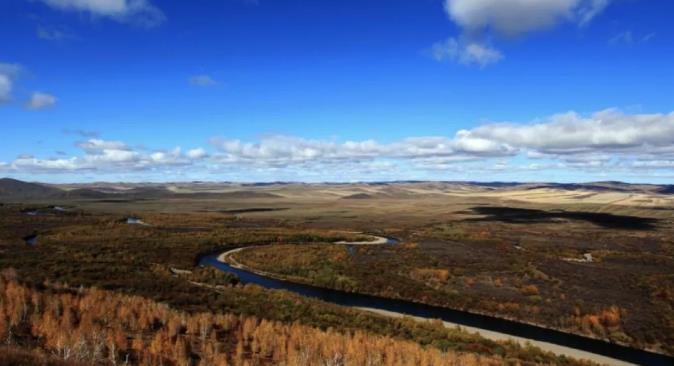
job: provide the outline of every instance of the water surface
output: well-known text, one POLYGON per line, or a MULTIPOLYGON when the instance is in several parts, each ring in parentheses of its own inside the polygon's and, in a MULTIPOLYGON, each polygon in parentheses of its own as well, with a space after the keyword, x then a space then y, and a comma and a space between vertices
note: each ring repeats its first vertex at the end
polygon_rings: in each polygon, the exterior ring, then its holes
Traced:
POLYGON ((658 366, 663 365, 669 366, 674 365, 674 358, 659 354, 568 333, 494 317, 403 300, 385 298, 377 296, 348 292, 295 283, 263 276, 241 269, 235 268, 218 260, 216 255, 203 256, 198 263, 202 266, 211 266, 220 270, 237 275, 242 283, 255 284, 270 289, 283 289, 304 296, 314 298, 331 303, 351 307, 363 307, 376 309, 429 319, 437 319, 458 324, 502 333, 510 335, 559 345, 589 352, 637 364, 658 366))

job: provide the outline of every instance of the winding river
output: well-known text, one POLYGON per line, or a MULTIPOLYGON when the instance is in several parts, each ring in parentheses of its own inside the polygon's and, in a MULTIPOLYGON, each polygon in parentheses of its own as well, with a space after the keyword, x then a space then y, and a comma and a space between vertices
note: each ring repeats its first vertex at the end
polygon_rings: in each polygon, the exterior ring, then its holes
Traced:
MULTIPOLYGON (((252 271, 237 263, 229 264, 221 260, 245 248, 238 248, 225 253, 205 256, 200 259, 199 265, 212 267, 237 275, 242 283, 251 283, 270 289, 282 289, 301 295, 344 306, 354 307, 388 316, 407 316, 423 319, 439 319, 450 325, 458 325, 479 333, 488 338, 499 340, 510 339, 520 342, 529 342, 533 345, 555 353, 581 359, 589 359, 599 363, 615 365, 627 365, 634 364, 654 366, 674 365, 674 357, 628 347, 600 340, 500 318, 414 302, 324 288, 277 279, 266 273, 252 271)), ((397 239, 376 237, 376 241, 368 243, 338 243, 344 245, 396 244, 397 239)))

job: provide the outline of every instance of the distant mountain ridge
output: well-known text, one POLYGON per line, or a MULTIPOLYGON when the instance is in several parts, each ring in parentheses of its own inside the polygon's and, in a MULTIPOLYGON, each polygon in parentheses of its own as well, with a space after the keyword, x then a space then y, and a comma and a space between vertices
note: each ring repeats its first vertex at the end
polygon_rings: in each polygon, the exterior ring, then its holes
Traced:
POLYGON ((20 199, 41 198, 49 198, 61 196, 64 192, 63 190, 53 187, 37 183, 31 183, 9 178, 0 178, 0 197, 20 199))
POLYGON ((26 182, 9 178, 0 178, 0 198, 7 200, 33 200, 56 199, 153 199, 177 197, 184 197, 205 198, 214 197, 239 199, 256 198, 281 198, 282 196, 270 192, 250 190, 240 190, 225 192, 197 192, 177 193, 160 184, 140 184, 136 186, 128 184, 113 188, 99 184, 89 186, 85 184, 77 185, 68 185, 63 188, 46 184, 26 182))
POLYGON ((343 199, 402 198, 414 198, 422 194, 425 187, 439 192, 448 189, 473 189, 485 191, 536 190, 547 189, 569 191, 639 193, 669 195, 674 195, 674 185, 634 184, 613 181, 584 183, 552 183, 445 181, 406 181, 351 183, 287 183, 283 182, 263 183, 104 183, 78 184, 47 184, 27 182, 9 178, 0 178, 0 198, 6 200, 83 199, 155 199, 179 197, 241 199, 266 199, 283 198, 283 193, 279 194, 278 189, 285 187, 294 187, 299 190, 303 187, 342 187, 352 185, 356 188, 351 194, 342 197, 343 199), (377 191, 370 191, 368 187, 374 187, 377 191))

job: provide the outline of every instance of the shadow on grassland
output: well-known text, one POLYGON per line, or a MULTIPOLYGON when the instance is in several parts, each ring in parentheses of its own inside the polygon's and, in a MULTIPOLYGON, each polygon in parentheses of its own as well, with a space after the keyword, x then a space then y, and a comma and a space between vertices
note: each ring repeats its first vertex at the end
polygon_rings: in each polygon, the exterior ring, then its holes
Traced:
POLYGON ((507 207, 489 207, 473 207, 471 212, 486 216, 485 217, 468 219, 468 221, 497 221, 509 223, 552 223, 559 219, 567 219, 584 221, 607 228, 614 229, 637 230, 653 230, 658 220, 654 218, 650 218, 602 213, 563 211, 548 211, 532 209, 515 208, 507 207))

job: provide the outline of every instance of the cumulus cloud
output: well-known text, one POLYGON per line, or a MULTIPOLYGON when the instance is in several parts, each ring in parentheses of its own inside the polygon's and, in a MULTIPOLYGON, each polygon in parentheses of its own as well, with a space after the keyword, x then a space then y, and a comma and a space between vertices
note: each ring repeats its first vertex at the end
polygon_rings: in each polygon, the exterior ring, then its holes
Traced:
POLYGON ((26 104, 26 108, 33 110, 39 110, 48 108, 53 106, 57 103, 57 98, 52 95, 46 93, 40 92, 34 92, 29 100, 26 104))
POLYGON ((187 157, 191 159, 201 159, 208 156, 208 154, 205 149, 201 148, 195 148, 197 149, 192 149, 187 152, 187 157))
POLYGON ((372 140, 339 142, 327 140, 316 140, 285 136, 274 136, 266 137, 256 143, 225 139, 215 139, 212 144, 220 151, 213 157, 222 162, 233 163, 247 163, 258 165, 284 167, 296 164, 354 161, 369 161, 379 159, 395 159, 412 160, 442 157, 474 156, 479 157, 507 156, 514 153, 514 149, 500 143, 474 137, 461 133, 454 138, 440 137, 410 137, 394 143, 382 144, 372 140))
POLYGON ((12 92, 15 81, 22 69, 20 65, 16 64, 4 63, 0 63, 0 104, 8 102, 12 99, 12 92))
MULTIPOLYGON (((17 80, 24 71, 24 69, 20 64, 4 63, 0 63, 0 105, 10 102, 14 99, 13 94, 14 87, 17 80)), ((53 106, 57 100, 53 95, 41 92, 34 92, 24 106, 28 109, 37 110, 47 108, 53 106)))
POLYGON ((452 20, 460 26, 470 32, 475 32, 490 29, 505 35, 513 36, 532 31, 550 27, 562 18, 570 17, 572 9, 576 4, 578 0, 446 0, 445 9, 452 20))
MULTIPOLYGON (((451 135, 410 137, 384 144, 373 139, 341 141, 336 139, 309 139, 293 136, 265 136, 256 141, 242 141, 237 139, 217 138, 211 141, 211 152, 204 148, 183 150, 179 147, 149 151, 132 146, 122 141, 91 138, 76 144, 81 153, 71 157, 43 159, 30 155, 21 156, 5 165, 4 170, 35 172, 60 172, 87 170, 98 172, 145 172, 171 168, 176 170, 191 169, 206 172, 229 172, 236 171, 253 176, 279 176, 308 177, 311 172, 327 172, 341 178, 361 179, 373 176, 401 179, 415 172, 450 172, 465 174, 468 179, 473 174, 523 171, 577 170, 606 173, 634 170, 653 173, 674 170, 674 112, 667 114, 628 114, 613 108, 587 115, 572 112, 562 113, 528 123, 506 122, 491 122, 475 128, 460 130, 451 135)), ((311 177, 321 178, 321 173, 311 177)))
POLYGON ((185 166, 194 164, 208 156, 203 149, 193 149, 184 154, 179 147, 169 150, 146 151, 132 147, 122 141, 106 140, 94 138, 75 144, 82 150, 83 154, 66 158, 43 159, 30 155, 22 155, 5 167, 15 171, 44 172, 62 172, 88 170, 100 172, 129 171, 143 171, 172 166, 185 166))
POLYGON ((6 75, 2 74, 0 74, 0 102, 5 102, 9 100, 10 98, 12 87, 12 82, 10 78, 6 75))
POLYGON ((373 157, 382 154, 384 147, 373 141, 356 142, 352 141, 341 143, 323 140, 313 140, 287 136, 271 136, 261 139, 259 143, 246 142, 230 139, 214 139, 211 143, 221 152, 215 157, 221 162, 246 162, 259 165, 276 166, 285 166, 313 161, 324 161, 354 159, 373 157))
MULTIPOLYGON (((524 159, 558 162, 553 165, 561 169, 571 168, 584 169, 612 168, 641 161, 640 166, 647 166, 643 161, 674 161, 674 114, 628 114, 610 108, 590 115, 584 115, 573 112, 563 113, 530 123, 495 122, 471 129, 461 130, 452 136, 412 137, 386 144, 372 140, 339 142, 332 140, 316 140, 285 136, 267 136, 256 142, 243 142, 239 140, 223 139, 212 140, 218 152, 211 157, 221 163, 282 168, 295 166, 310 167, 319 164, 331 164, 339 166, 346 163, 386 161, 428 168, 445 169, 462 163, 519 156, 524 159)), ((553 164, 530 163, 525 168, 549 166, 553 164)), ((496 164, 491 166, 504 168, 505 164, 496 164)), ((667 164, 658 163, 659 168, 667 164)))
POLYGON ((466 132, 470 136, 521 148, 531 149, 543 154, 575 154, 593 152, 646 152, 661 148, 674 148, 674 113, 666 114, 626 114, 616 109, 609 109, 586 116, 573 112, 555 115, 542 122, 530 124, 498 123, 485 125, 466 132))
POLYGON ((211 76, 203 74, 204 75, 196 75, 189 78, 189 83, 192 85, 201 87, 205 87, 214 86, 218 84, 216 80, 211 77, 211 76))
POLYGON ((92 16, 105 17, 124 22, 132 22, 144 26, 150 27, 158 25, 165 20, 165 16, 163 12, 146 0, 41 0, 47 5, 58 10, 83 12, 91 14, 92 16))
POLYGON ((76 145, 88 153, 95 154, 102 151, 109 150, 130 150, 126 143, 119 141, 113 141, 94 138, 79 143, 76 145))
POLYGON ((450 60, 466 64, 477 64, 481 66, 497 62, 503 58, 502 53, 484 41, 493 37, 516 37, 527 33, 545 30, 553 27, 562 22, 574 22, 580 26, 584 26, 588 24, 608 6, 610 0, 445 0, 445 10, 450 19, 462 29, 462 35, 458 38, 451 38, 447 41, 438 43, 433 46, 433 56, 439 60, 450 60))
POLYGON ((181 165, 188 164, 189 160, 182 154, 181 148, 178 147, 170 151, 159 151, 149 154, 150 159, 152 164, 171 165, 181 165))
POLYGON ((603 11, 608 4, 609 0, 446 0, 445 8, 450 18, 469 33, 480 32, 487 30, 493 31, 499 34, 509 36, 517 36, 525 33, 547 29, 562 21, 574 21, 581 25, 589 23, 592 19, 603 11))

